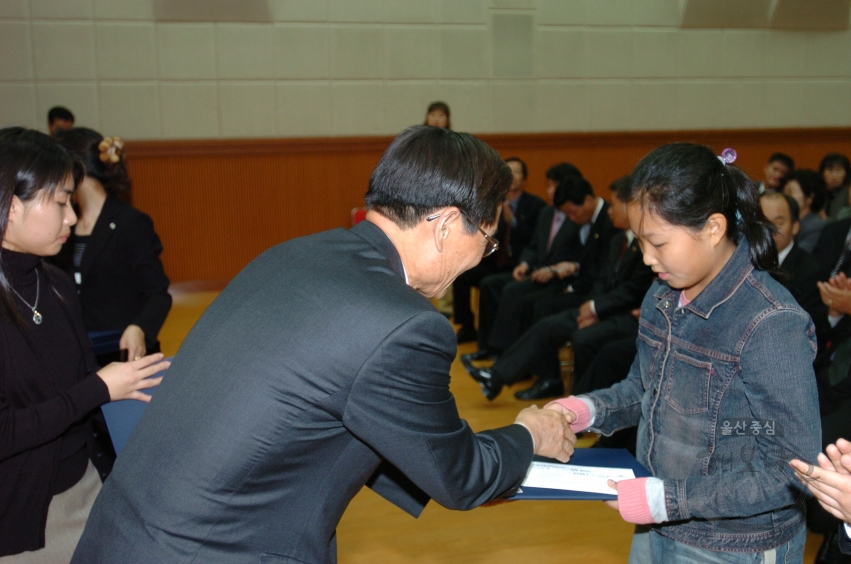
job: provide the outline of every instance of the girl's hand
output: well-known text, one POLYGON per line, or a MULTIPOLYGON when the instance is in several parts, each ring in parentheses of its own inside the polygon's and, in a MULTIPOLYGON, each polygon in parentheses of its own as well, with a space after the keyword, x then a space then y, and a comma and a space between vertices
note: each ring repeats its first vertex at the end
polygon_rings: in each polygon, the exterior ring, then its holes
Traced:
POLYGON ((128 360, 135 360, 140 359, 145 356, 146 351, 144 331, 137 325, 131 324, 126 328, 121 337, 119 343, 119 348, 124 349, 128 351, 128 360))
MULTIPOLYGON (((614 500, 608 500, 604 502, 607 506, 619 512, 618 500, 616 499, 614 500)), ((613 489, 617 492, 618 488, 618 483, 610 479, 609 479, 607 483, 608 486, 613 489)))
POLYGON ((144 357, 139 360, 122 363, 113 362, 100 370, 96 373, 107 385, 110 396, 110 401, 114 401, 126 399, 133 399, 146 402, 150 402, 150 396, 142 392, 141 390, 157 386, 161 381, 163 377, 150 378, 155 374, 169 368, 170 362, 164 361, 162 352, 144 357))

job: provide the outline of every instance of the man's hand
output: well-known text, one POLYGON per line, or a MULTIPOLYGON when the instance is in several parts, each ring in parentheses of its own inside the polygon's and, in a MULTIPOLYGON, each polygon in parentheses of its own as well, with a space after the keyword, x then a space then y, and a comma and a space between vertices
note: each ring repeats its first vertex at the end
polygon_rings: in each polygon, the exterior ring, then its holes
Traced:
POLYGON ((529 269, 529 265, 523 261, 515 267, 512 273, 513 277, 516 281, 521 281, 525 279, 529 269))
POLYGON ((536 270, 530 276, 531 280, 540 284, 545 284, 554 278, 555 274, 551 267, 547 266, 548 267, 543 267, 536 270))
POLYGON ((550 409, 540 409, 536 406, 531 406, 520 411, 515 419, 515 423, 519 423, 529 429, 534 439, 535 447, 535 454, 550 458, 554 458, 562 462, 568 462, 573 452, 577 438, 568 425, 574 420, 569 416, 550 409))
POLYGON ((589 300, 580 306, 578 315, 576 320, 577 322, 578 330, 595 324, 599 322, 599 317, 592 311, 589 300))

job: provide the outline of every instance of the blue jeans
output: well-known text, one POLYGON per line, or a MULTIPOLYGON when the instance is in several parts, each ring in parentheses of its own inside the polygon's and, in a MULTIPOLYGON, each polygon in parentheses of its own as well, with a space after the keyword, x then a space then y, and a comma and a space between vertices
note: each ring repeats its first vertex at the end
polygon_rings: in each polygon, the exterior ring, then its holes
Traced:
POLYGON ((647 527, 638 526, 633 537, 628 564, 673 564, 690 563, 713 564, 775 564, 802 563, 806 538, 806 528, 802 525, 799 532, 788 542, 763 552, 720 552, 694 547, 669 538, 647 527))

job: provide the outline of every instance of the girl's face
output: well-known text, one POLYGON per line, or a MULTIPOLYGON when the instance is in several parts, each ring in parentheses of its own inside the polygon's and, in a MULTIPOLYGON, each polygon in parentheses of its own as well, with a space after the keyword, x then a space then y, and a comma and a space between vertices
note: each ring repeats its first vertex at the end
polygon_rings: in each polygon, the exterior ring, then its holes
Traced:
POLYGON ((70 228, 76 223, 77 217, 71 206, 71 196, 74 190, 73 179, 69 178, 49 196, 42 189, 29 202, 22 202, 17 196, 13 196, 6 231, 2 241, 2 247, 13 251, 40 256, 51 256, 57 254, 70 235, 70 228))
POLYGON ((840 165, 836 165, 826 168, 823 172, 823 177, 827 186, 828 190, 832 190, 842 186, 845 181, 845 175, 846 177, 845 169, 840 165))
POLYGON ((644 263, 651 267, 661 280, 666 281, 672 288, 684 290, 688 299, 693 300, 717 275, 732 255, 735 248, 726 238, 726 220, 722 214, 713 214, 707 221, 703 228, 697 231, 670 224, 653 213, 643 208, 640 202, 634 202, 627 205, 627 212, 630 226, 639 242, 642 250, 644 263))
POLYGON ((443 111, 439 110, 433 110, 427 114, 427 125, 441 128, 445 128, 447 125, 448 119, 446 115, 443 111))

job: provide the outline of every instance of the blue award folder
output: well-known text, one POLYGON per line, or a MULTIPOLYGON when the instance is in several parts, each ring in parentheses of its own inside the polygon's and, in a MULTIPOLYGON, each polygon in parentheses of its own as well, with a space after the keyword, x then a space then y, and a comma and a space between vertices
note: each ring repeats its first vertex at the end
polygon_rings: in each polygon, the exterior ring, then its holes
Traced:
MULTIPOLYGON (((636 478, 649 477, 650 474, 645 467, 638 462, 634 456, 625 449, 593 448, 577 448, 567 465, 571 465, 610 468, 628 468, 632 470, 636 478)), ((612 495, 590 492, 569 490, 522 487, 507 499, 514 500, 616 500, 618 496, 614 490, 612 495)), ((536 456, 533 461, 557 464, 564 464, 556 460, 536 456)))

